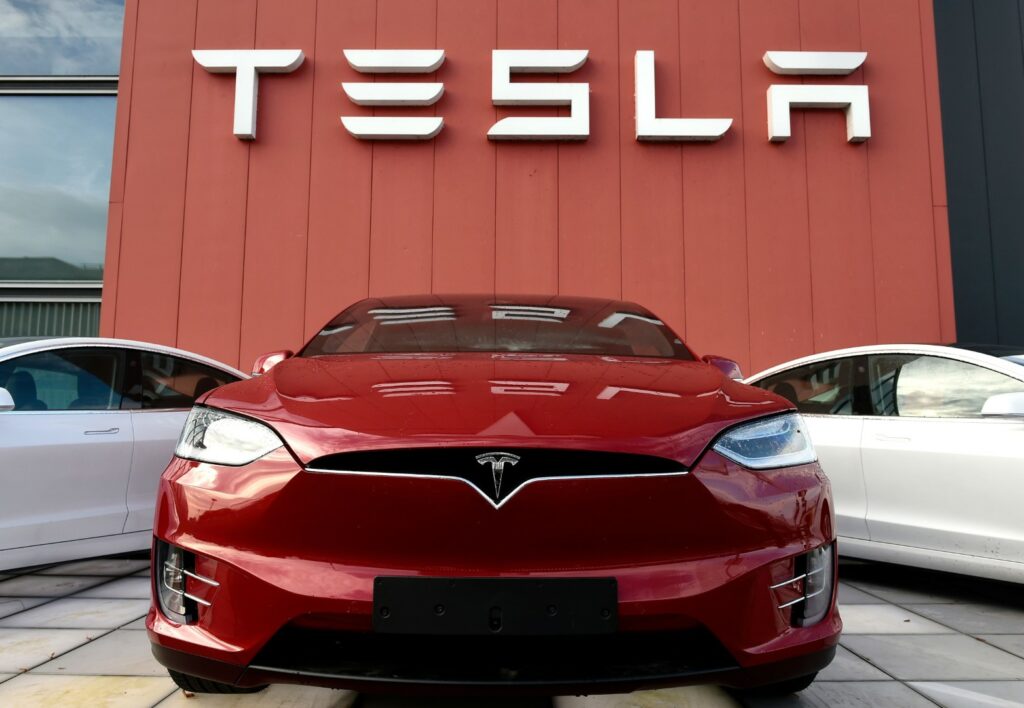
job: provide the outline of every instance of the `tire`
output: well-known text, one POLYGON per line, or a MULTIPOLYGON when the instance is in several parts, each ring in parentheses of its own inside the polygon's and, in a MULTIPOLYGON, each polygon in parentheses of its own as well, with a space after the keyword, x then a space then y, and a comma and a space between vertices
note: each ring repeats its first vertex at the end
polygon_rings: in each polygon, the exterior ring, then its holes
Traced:
POLYGON ((775 697, 788 695, 799 692, 809 687, 813 682, 817 676, 817 672, 811 674, 776 683, 760 686, 742 691, 743 695, 756 696, 775 697))
POLYGON ((248 687, 240 687, 197 677, 171 670, 167 670, 170 676, 180 688, 192 693, 223 694, 243 694, 256 693, 266 689, 267 685, 248 687))

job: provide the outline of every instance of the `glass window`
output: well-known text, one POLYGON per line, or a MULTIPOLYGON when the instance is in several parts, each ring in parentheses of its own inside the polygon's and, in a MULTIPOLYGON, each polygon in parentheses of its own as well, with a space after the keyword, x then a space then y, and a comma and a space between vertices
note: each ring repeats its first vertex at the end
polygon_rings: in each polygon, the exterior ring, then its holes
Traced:
POLYGON ((429 297, 421 299, 405 297, 385 300, 364 300, 344 311, 315 336, 302 352, 301 357, 357 353, 478 352, 574 354, 668 358, 693 360, 692 354, 670 328, 648 311, 628 303, 586 298, 534 298, 489 300, 482 297, 429 297))
POLYGON ((130 385, 129 397, 143 409, 167 409, 190 408, 198 397, 218 386, 238 380, 235 376, 198 363, 172 356, 150 352, 140 352, 141 369, 139 378, 133 379, 130 385))
POLYGON ((115 109, 115 96, 1 96, 0 103, 0 278, 4 281, 97 281, 102 279, 115 109))
POLYGON ((853 381, 854 358, 845 358, 811 364, 788 370, 762 380, 753 385, 773 392, 794 403, 800 412, 821 415, 853 415, 855 401, 853 381))
POLYGON ((124 0, 1 0, 0 5, 0 75, 77 75, 94 76, 118 74, 123 22, 124 0))
POLYGON ((1024 392, 1024 383, 989 369, 956 360, 939 357, 908 354, 874 355, 869 357, 868 378, 875 415, 914 417, 978 417, 985 402, 990 396, 1004 393, 1024 392))
POLYGON ((117 410, 121 404, 121 382, 123 378, 124 356, 120 350, 105 348, 83 348, 58 350, 29 354, 0 364, 0 386, 8 390, 15 402, 15 411, 117 410))

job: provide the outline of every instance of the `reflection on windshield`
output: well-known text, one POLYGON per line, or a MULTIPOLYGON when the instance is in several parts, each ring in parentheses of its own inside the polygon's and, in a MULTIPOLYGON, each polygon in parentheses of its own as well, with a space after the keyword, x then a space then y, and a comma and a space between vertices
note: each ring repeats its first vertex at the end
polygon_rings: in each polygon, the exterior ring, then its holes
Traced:
POLYGON ((434 296, 370 299, 358 303, 342 313, 320 331, 299 355, 304 357, 356 353, 372 353, 392 355, 475 352, 525 356, 579 354, 614 357, 693 360, 693 356, 677 336, 659 319, 635 305, 608 300, 565 297, 507 298, 479 296, 434 296))

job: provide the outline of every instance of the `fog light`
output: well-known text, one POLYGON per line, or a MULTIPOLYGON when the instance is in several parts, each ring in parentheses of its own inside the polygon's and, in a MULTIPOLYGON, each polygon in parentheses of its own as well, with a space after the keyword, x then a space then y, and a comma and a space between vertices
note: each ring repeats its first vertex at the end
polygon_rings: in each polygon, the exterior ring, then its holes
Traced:
POLYGON ((184 624, 193 622, 197 619, 196 604, 185 591, 188 573, 188 566, 192 561, 191 555, 182 549, 158 540, 157 545, 155 574, 161 611, 171 620, 184 624))
POLYGON ((822 620, 831 606, 834 580, 834 543, 813 550, 801 557, 804 566, 801 572, 805 573, 803 602, 798 603, 793 614, 793 625, 805 627, 812 625, 822 620))

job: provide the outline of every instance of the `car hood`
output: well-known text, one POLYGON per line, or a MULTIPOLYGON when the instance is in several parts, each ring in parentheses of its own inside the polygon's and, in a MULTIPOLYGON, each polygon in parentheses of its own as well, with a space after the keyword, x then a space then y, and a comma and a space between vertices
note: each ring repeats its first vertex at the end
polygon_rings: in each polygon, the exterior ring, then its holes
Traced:
POLYGON ((287 359, 267 374, 216 389, 202 403, 260 419, 276 430, 303 464, 335 452, 403 447, 464 446, 540 446, 630 452, 668 457, 690 467, 719 432, 736 422, 790 409, 791 405, 776 395, 730 380, 709 364, 667 359, 621 358, 597 356, 475 353, 414 355, 360 354, 287 359))

